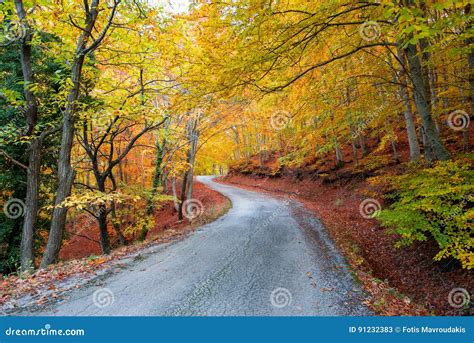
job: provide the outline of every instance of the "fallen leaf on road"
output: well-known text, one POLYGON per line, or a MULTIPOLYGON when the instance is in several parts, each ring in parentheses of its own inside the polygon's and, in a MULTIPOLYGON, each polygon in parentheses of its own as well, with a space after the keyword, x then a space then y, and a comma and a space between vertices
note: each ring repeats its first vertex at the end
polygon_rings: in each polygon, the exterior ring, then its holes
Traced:
POLYGON ((38 301, 37 299, 36 304, 41 305, 47 302, 48 300, 49 299, 45 296, 41 297, 38 301))

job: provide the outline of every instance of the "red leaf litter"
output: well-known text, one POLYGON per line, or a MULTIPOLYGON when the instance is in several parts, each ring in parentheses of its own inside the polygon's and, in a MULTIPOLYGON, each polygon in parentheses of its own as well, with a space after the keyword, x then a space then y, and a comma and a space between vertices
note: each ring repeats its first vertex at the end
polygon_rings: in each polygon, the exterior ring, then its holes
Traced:
MULTIPOLYGON (((100 255, 101 253, 99 242, 99 232, 98 227, 95 221, 89 222, 89 226, 85 229, 81 226, 80 236, 72 235, 70 239, 64 243, 60 253, 60 259, 65 260, 77 259, 92 255, 100 255)), ((155 226, 149 230, 147 237, 160 237, 167 233, 179 234, 190 229, 188 220, 179 221, 177 212, 172 201, 167 201, 160 210, 155 212, 155 226)), ((203 214, 204 218, 198 218, 193 223, 192 228, 196 227, 197 224, 202 223, 203 219, 212 219, 211 217, 228 203, 228 199, 219 193, 208 188, 199 182, 195 182, 193 188, 193 197, 202 202, 204 210, 203 214)), ((108 229, 114 243, 117 244, 117 237, 111 225, 108 229)))
POLYGON ((362 180, 353 180, 343 183, 334 182, 327 184, 320 179, 315 181, 299 180, 289 176, 280 177, 246 176, 235 173, 220 180, 222 182, 253 190, 258 190, 280 196, 292 194, 321 220, 336 244, 345 256, 370 296, 366 303, 379 314, 388 315, 466 315, 465 310, 451 306, 448 298, 451 291, 456 288, 465 288, 472 296, 474 292, 474 280, 472 271, 463 270, 457 266, 446 267, 433 262, 432 258, 436 253, 436 247, 433 242, 419 243, 414 247, 399 249, 394 247, 397 237, 387 233, 385 228, 380 227, 376 220, 363 218, 359 211, 359 204, 366 198, 367 184, 362 180))
MULTIPOLYGON (((60 262, 45 269, 37 271, 31 274, 10 275, 0 279, 0 305, 5 305, 8 310, 16 308, 16 300, 25 295, 40 297, 35 303, 40 304, 47 302, 49 297, 56 298, 59 292, 66 290, 57 288, 60 282, 72 277, 86 278, 94 275, 100 270, 102 271, 120 266, 120 260, 138 252, 152 245, 164 243, 185 238, 197 228, 213 220, 227 212, 231 205, 229 200, 221 194, 206 187, 198 182, 194 182, 193 198, 202 202, 204 210, 201 216, 195 219, 191 223, 186 219, 179 222, 177 213, 172 202, 165 204, 155 215, 155 226, 149 231, 145 241, 116 248, 109 255, 95 256, 90 255, 100 255, 100 245, 90 239, 98 240, 99 236, 97 224, 89 221, 89 226, 81 229, 81 236, 71 236, 71 240, 66 240, 60 254, 60 262)), ((116 238, 111 227, 110 232, 113 242, 116 243, 116 238)), ((79 283, 74 287, 80 287, 79 283)))

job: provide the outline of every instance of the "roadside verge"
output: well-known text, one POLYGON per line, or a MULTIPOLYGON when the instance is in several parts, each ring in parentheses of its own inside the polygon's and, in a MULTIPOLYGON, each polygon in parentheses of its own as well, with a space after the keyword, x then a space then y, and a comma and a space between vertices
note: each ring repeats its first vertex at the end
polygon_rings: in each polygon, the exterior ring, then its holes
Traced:
POLYGON ((239 174, 235 173, 215 181, 255 191, 266 192, 276 196, 287 196, 291 194, 292 198, 300 202, 318 218, 322 221, 330 235, 353 269, 356 278, 370 295, 366 305, 380 315, 463 315, 459 310, 449 305, 449 292, 457 287, 469 287, 469 274, 457 269, 445 270, 438 264, 433 263, 434 253, 429 241, 415 247, 401 249, 395 248, 396 237, 387 233, 386 229, 380 226, 376 220, 365 217, 360 213, 360 206, 370 191, 363 182, 354 182, 343 185, 326 184, 318 180, 296 180, 289 177, 267 177, 239 174))
POLYGON ((99 255, 89 251, 90 246, 84 245, 88 240, 68 242, 66 250, 69 254, 61 253, 69 259, 63 260, 42 270, 38 270, 31 274, 14 274, 6 276, 0 280, 0 315, 11 314, 25 307, 43 306, 53 301, 64 299, 67 291, 84 286, 89 282, 99 277, 105 277, 110 273, 120 272, 130 263, 142 258, 146 254, 153 253, 153 249, 182 240, 192 234, 197 228, 215 220, 225 214, 231 207, 231 203, 228 198, 196 181, 193 196, 203 204, 203 210, 201 215, 191 221, 187 220, 179 221, 171 203, 156 213, 156 225, 150 231, 145 241, 121 247, 114 250, 108 255, 99 255), (74 258, 74 254, 83 254, 87 257, 74 258))

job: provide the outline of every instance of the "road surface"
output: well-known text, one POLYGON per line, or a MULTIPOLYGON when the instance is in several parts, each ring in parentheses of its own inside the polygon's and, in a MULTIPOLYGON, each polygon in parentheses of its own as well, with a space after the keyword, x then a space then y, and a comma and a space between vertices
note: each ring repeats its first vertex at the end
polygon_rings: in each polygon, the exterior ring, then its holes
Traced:
POLYGON ((149 248, 119 271, 94 279, 83 287, 69 292, 66 299, 42 307, 27 314, 36 315, 113 316, 117 315, 152 316, 216 316, 247 315, 265 316, 270 315, 286 316, 301 315, 329 316, 338 315, 371 315, 370 311, 362 304, 364 294, 360 287, 353 279, 344 260, 331 241, 319 221, 295 202, 214 182, 211 177, 201 176, 198 180, 228 197, 232 203, 232 207, 226 215, 200 228, 188 238, 174 243, 149 248))

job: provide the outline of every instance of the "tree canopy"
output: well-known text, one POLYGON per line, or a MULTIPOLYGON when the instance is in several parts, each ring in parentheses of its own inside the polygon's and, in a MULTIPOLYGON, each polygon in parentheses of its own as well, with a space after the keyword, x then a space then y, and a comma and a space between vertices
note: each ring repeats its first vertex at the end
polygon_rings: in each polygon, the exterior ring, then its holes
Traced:
POLYGON ((220 174, 232 169, 275 177, 292 168, 321 176, 350 164, 351 172, 375 176, 374 183, 392 177, 376 171, 390 164, 404 164, 403 175, 387 191, 394 202, 381 217, 382 223, 395 229, 404 245, 432 237, 440 244, 438 259, 455 258, 466 268, 474 266, 472 227, 472 153, 469 125, 474 106, 473 6, 469 0, 421 1, 417 0, 341 1, 266 0, 194 1, 177 11, 169 11, 169 5, 158 1, 124 0, 99 1, 8 0, 0 3, 3 30, 0 37, 0 177, 5 211, 0 217, 0 267, 3 272, 41 267, 57 262, 62 243, 68 239, 67 225, 84 214, 97 224, 102 252, 132 240, 145 239, 154 213, 161 203, 173 200, 182 220, 188 199, 192 199, 192 179, 197 174, 220 174), (446 203, 457 219, 446 225, 446 203), (443 189, 443 175, 450 175, 451 180, 443 189))

